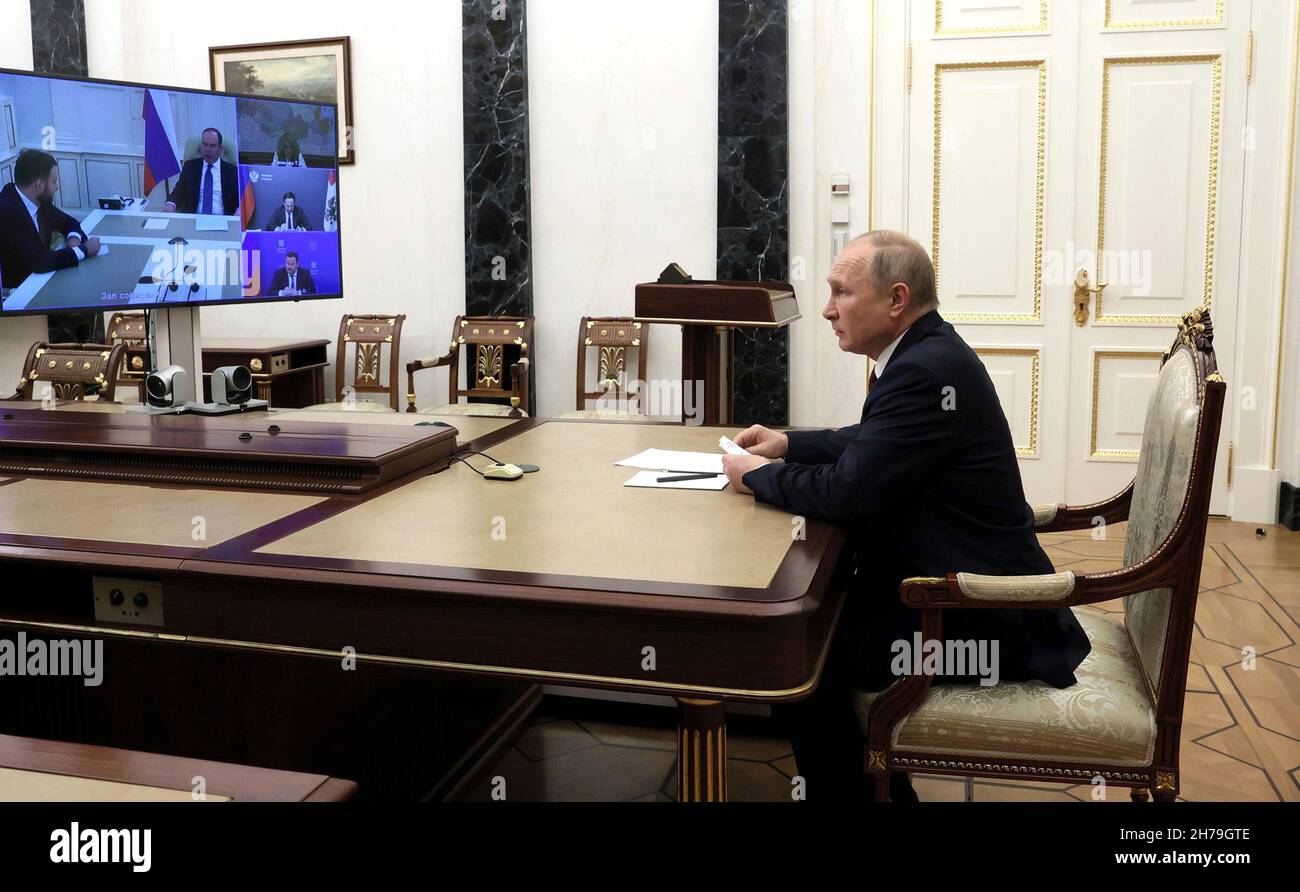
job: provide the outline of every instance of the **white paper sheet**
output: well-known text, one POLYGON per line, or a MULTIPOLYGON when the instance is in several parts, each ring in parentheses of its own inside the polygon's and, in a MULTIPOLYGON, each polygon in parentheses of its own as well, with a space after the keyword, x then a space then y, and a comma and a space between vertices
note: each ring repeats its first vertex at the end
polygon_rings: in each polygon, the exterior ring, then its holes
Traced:
POLYGON ((163 218, 149 218, 144 221, 143 230, 166 230, 170 220, 163 218))
POLYGON ((199 215, 196 219, 196 231, 220 231, 224 232, 228 230, 228 222, 225 218, 212 216, 199 215))
POLYGON ((671 483, 658 483, 657 478, 661 476, 670 476, 661 471, 641 471, 625 482, 624 487, 676 489, 719 491, 725 489, 728 484, 727 478, 723 476, 671 483))
POLYGON ((619 466, 659 471, 670 471, 680 473, 721 473, 723 469, 721 454, 675 451, 655 449, 648 449, 630 458, 614 463, 619 466))

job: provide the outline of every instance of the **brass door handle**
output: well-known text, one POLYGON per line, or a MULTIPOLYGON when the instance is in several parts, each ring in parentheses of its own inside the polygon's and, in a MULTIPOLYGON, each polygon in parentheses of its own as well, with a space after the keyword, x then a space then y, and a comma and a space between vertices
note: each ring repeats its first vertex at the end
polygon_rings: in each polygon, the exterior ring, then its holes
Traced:
POLYGON ((1092 294, 1101 292, 1107 287, 1107 283, 1102 283, 1095 287, 1091 287, 1089 275, 1086 269, 1080 269, 1076 276, 1073 300, 1074 306, 1074 316, 1077 327, 1085 327, 1089 319, 1092 294))

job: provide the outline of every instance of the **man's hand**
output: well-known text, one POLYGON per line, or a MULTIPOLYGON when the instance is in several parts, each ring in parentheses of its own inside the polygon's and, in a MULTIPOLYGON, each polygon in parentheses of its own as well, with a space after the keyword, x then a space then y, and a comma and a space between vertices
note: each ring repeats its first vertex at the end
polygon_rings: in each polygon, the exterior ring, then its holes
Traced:
POLYGON ((95 256, 100 252, 101 244, 100 239, 96 237, 89 237, 81 247, 87 257, 91 257, 95 256))
POLYGON ((743 478, 746 473, 770 463, 769 459, 756 455, 743 456, 723 455, 723 462, 724 470, 728 479, 735 491, 741 494, 748 494, 752 495, 752 491, 743 484, 743 478))
POLYGON ((168 201, 163 205, 162 210, 163 212, 172 213, 176 212, 176 205, 173 201, 168 201))
POLYGON ((786 456, 788 449, 788 438, 785 434, 771 430, 759 425, 754 425, 737 435, 734 440, 735 444, 749 451, 752 455, 764 457, 770 459, 780 459, 786 456))

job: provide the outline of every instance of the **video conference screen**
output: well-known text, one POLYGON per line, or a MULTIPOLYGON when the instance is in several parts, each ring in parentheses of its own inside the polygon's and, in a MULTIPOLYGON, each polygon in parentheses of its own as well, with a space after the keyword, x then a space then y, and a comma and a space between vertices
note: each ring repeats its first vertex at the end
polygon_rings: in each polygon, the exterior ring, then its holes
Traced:
POLYGON ((0 69, 0 314, 51 313, 68 310, 333 298, 342 297, 337 158, 340 138, 336 106, 100 81, 50 77, 0 69))

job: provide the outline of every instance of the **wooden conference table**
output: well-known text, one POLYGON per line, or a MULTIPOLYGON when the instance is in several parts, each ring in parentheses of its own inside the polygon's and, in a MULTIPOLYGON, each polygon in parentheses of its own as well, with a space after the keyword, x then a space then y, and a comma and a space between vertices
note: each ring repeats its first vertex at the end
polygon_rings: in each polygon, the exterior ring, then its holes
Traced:
MULTIPOLYGON (((484 450, 500 461, 537 464, 542 470, 513 483, 486 481, 460 461, 358 495, 332 496, 11 476, 0 480, 0 572, 37 582, 0 599, 0 629, 164 642, 192 655, 209 650, 336 660, 353 652, 358 663, 518 681, 670 695, 679 703, 678 794, 681 801, 726 799, 726 701, 774 702, 801 699, 815 688, 843 598, 842 534, 829 524, 801 520, 733 493, 623 488, 635 471, 613 463, 650 447, 716 452, 719 429, 677 425, 453 417, 461 449, 484 450), (96 621, 90 585, 97 574, 158 584, 162 614, 157 627, 96 621), (207 541, 193 541, 193 518, 203 516, 207 541)), ((274 420, 317 424, 322 437, 341 429, 339 413, 272 412, 274 420)), ((427 417, 360 413, 345 418, 349 424, 410 425, 427 417)), ((116 412, 112 405, 64 404, 53 411, 116 412)))

